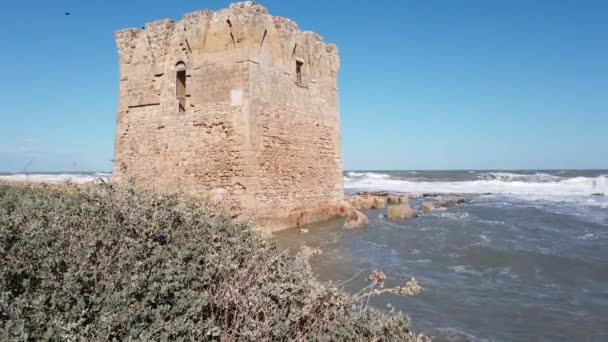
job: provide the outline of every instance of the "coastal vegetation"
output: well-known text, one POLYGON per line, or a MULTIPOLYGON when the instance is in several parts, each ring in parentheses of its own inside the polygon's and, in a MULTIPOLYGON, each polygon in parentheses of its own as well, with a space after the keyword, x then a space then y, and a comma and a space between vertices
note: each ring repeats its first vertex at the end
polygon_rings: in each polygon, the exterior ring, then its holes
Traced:
POLYGON ((318 253, 305 246, 297 257, 290 256, 262 237, 246 223, 240 223, 221 215, 215 215, 202 206, 185 200, 178 195, 163 195, 110 184, 50 186, 0 183, 0 340, 215 340, 220 341, 247 340, 251 341, 280 340, 423 341, 427 338, 411 333, 407 316, 400 313, 381 312, 368 306, 370 296, 386 292, 396 295, 413 295, 421 291, 414 280, 399 288, 382 289, 385 277, 382 272, 373 272, 368 287, 356 294, 347 294, 331 283, 320 283, 310 270, 308 259, 318 253))

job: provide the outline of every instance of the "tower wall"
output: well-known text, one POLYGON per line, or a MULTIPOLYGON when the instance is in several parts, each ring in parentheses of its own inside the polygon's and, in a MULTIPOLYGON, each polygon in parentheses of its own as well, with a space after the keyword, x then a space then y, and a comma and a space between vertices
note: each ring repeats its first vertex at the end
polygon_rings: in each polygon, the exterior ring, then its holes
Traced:
POLYGON ((115 152, 114 182, 131 180, 142 186, 162 191, 183 191, 194 196, 202 196, 219 190, 226 194, 225 199, 245 216, 271 230, 323 220, 339 214, 343 197, 340 149, 338 101, 336 82, 339 62, 336 46, 326 44, 315 34, 302 32, 288 19, 270 16, 264 8, 252 2, 244 2, 216 12, 203 11, 188 14, 180 21, 163 20, 147 24, 143 30, 127 29, 116 33, 120 64, 120 89, 115 152), (183 62, 186 70, 185 112, 179 110, 176 74, 183 62))

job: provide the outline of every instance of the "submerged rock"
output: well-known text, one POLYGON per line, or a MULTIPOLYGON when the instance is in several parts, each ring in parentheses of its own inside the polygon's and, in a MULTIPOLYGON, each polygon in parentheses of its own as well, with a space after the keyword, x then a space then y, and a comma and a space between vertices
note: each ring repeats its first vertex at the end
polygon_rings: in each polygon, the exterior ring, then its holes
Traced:
POLYGON ((369 222, 369 220, 366 215, 361 212, 358 210, 352 210, 350 214, 348 215, 343 227, 345 229, 357 229, 365 227, 369 222))
POLYGON ((401 204, 394 206, 390 206, 387 211, 387 217, 390 219, 408 219, 414 217, 418 216, 417 215, 416 211, 406 204, 401 204))

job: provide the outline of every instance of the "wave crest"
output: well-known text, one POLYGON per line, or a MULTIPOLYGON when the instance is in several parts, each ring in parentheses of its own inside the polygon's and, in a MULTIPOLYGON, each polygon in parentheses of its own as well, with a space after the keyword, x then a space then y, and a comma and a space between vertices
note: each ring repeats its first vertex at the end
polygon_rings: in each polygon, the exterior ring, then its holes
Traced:
POLYGON ((97 172, 93 173, 71 173, 49 174, 24 174, 24 173, 5 175, 0 175, 0 181, 26 182, 43 183, 62 183, 66 182, 79 183, 87 183, 99 181, 100 179, 105 181, 109 180, 112 174, 107 172, 97 172))
POLYGON ((556 182, 562 180, 566 179, 566 178, 545 173, 525 174, 520 174, 504 172, 489 172, 478 175, 481 180, 495 180, 507 182, 514 182, 519 181, 523 182, 540 183, 556 182))
POLYGON ((423 193, 433 192, 440 193, 462 193, 481 194, 485 193, 500 194, 539 195, 541 199, 556 195, 575 195, 608 194, 608 175, 602 175, 595 177, 578 177, 568 178, 539 173, 528 175, 494 172, 482 174, 481 179, 458 181, 415 181, 391 176, 387 174, 381 174, 370 172, 363 173, 349 172, 344 178, 345 189, 370 190, 423 193))

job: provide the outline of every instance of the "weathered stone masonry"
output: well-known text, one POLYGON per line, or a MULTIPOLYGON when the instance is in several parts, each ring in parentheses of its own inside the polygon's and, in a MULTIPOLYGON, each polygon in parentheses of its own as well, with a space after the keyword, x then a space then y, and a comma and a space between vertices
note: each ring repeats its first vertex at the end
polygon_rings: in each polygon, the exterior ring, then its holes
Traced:
POLYGON ((339 58, 336 46, 325 43, 314 33, 300 31, 294 22, 284 18, 270 16, 265 8, 252 2, 242 2, 216 12, 204 11, 186 14, 181 21, 162 20, 146 24, 143 29, 125 29, 116 33, 120 65, 120 88, 115 151, 114 182, 131 180, 142 186, 162 191, 182 190, 194 196, 204 196, 210 193, 224 193, 228 202, 241 209, 242 214, 255 220, 260 226, 273 230, 323 220, 339 214, 343 196, 337 85, 339 58))

